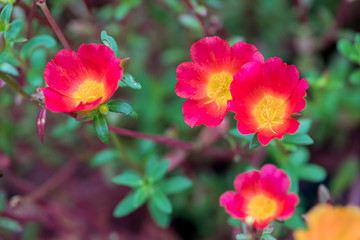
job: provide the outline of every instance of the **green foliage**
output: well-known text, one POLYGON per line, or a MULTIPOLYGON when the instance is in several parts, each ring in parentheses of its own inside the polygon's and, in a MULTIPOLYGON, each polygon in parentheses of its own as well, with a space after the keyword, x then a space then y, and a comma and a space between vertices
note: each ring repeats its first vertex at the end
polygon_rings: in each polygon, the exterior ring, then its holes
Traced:
POLYGON ((261 146, 261 144, 258 139, 257 134, 258 133, 254 134, 251 140, 249 148, 252 149, 256 148, 260 146, 261 146))
POLYGON ((56 46, 56 42, 54 38, 48 35, 38 35, 27 42, 23 47, 20 52, 20 56, 22 57, 26 57, 30 56, 33 51, 37 48, 42 47, 48 48, 48 49, 52 48, 56 46))
POLYGON ((103 143, 108 144, 110 140, 108 127, 106 119, 104 115, 100 113, 96 113, 93 120, 93 125, 97 135, 103 143))
POLYGON ((142 87, 139 82, 135 81, 134 77, 130 74, 126 72, 124 72, 123 77, 119 82, 119 87, 130 87, 134 89, 141 89, 142 87))
POLYGON ((114 38, 106 34, 108 33, 104 30, 101 33, 101 39, 105 45, 111 48, 114 52, 117 58, 119 57, 119 49, 117 44, 114 38))
POLYGON ((125 0, 127 1, 122 1, 116 8, 114 14, 114 16, 116 20, 120 20, 124 19, 129 12, 133 9, 140 5, 141 4, 141 0, 125 0))
POLYGON ((360 169, 360 165, 358 159, 352 159, 350 158, 345 161, 338 170, 333 178, 331 179, 330 184, 330 191, 334 196, 338 196, 346 190, 351 184, 358 174, 360 169))
POLYGON ((20 232, 22 229, 20 223, 12 219, 5 217, 0 217, 0 228, 10 231, 16 232, 20 232))
POLYGON ((138 187, 142 185, 143 184, 143 180, 141 176, 137 172, 130 170, 126 170, 121 174, 113 178, 112 181, 116 184, 132 187, 138 187))
POLYGON ((173 208, 171 203, 167 195, 177 193, 186 190, 192 186, 191 182, 188 178, 181 176, 177 176, 167 179, 164 177, 169 166, 169 161, 157 161, 156 158, 150 158, 146 166, 145 175, 142 177, 138 172, 126 170, 121 174, 114 177, 112 181, 117 184, 127 186, 133 188, 133 192, 124 198, 117 206, 114 211, 114 216, 121 217, 126 215, 132 212, 142 205, 148 200, 147 206, 151 215, 158 225, 164 227, 168 226, 173 208))
POLYGON ((132 117, 136 119, 138 118, 138 115, 134 108, 129 104, 124 102, 118 101, 112 101, 107 104, 110 112, 112 112, 124 114, 132 117))
POLYGON ((115 149, 106 149, 99 152, 91 159, 90 164, 91 166, 96 167, 119 159, 120 157, 119 151, 115 149))
POLYGON ((2 20, 3 20, 5 25, 6 25, 10 22, 10 18, 13 7, 13 5, 11 4, 7 4, 2 10, 0 16, 2 20))

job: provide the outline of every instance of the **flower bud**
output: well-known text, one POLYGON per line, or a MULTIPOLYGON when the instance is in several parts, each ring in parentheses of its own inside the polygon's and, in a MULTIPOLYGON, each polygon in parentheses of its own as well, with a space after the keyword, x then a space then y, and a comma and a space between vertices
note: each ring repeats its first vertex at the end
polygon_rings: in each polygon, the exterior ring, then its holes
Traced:
POLYGON ((108 104, 102 104, 101 106, 100 104, 99 111, 100 113, 104 115, 108 114, 109 110, 108 106, 106 105, 108 104))
POLYGON ((122 67, 124 71, 127 69, 130 63, 131 58, 130 57, 126 57, 126 58, 121 59, 120 67, 122 67))

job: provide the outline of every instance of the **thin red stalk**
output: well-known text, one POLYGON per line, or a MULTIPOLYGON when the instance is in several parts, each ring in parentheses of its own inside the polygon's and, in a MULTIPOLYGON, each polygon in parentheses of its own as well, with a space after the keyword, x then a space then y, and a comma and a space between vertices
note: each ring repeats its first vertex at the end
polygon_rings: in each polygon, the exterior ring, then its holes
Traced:
POLYGON ((46 0, 35 0, 35 2, 41 9, 45 15, 54 31, 62 44, 65 47, 63 48, 71 49, 70 45, 63 34, 50 12, 46 4, 46 0))
POLYGON ((194 150, 195 148, 194 144, 189 142, 176 139, 163 136, 159 135, 152 135, 134 131, 126 129, 117 128, 115 127, 109 126, 109 130, 115 133, 125 136, 137 138, 142 139, 146 139, 164 145, 170 146, 176 148, 180 148, 185 150, 190 151, 194 150))
POLYGON ((78 163, 76 159, 73 159, 69 161, 49 179, 42 185, 34 191, 27 195, 23 198, 23 201, 32 202, 34 202, 42 198, 62 184, 76 171, 78 163))
POLYGON ((185 3, 190 10, 194 12, 195 16, 199 22, 201 26, 203 33, 205 37, 209 36, 209 33, 207 28, 205 24, 205 22, 202 16, 196 12, 194 7, 190 1, 191 0, 184 0, 185 3))

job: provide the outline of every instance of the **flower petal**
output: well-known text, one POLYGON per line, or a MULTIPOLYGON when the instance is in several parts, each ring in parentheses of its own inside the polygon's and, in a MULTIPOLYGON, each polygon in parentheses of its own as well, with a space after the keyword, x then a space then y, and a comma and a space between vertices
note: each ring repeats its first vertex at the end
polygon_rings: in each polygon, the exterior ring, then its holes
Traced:
POLYGON ((234 101, 238 100, 244 103, 250 104, 254 104, 258 102, 264 95, 264 91, 262 81, 262 72, 263 68, 261 63, 251 62, 244 65, 237 74, 234 75, 234 79, 230 86, 230 91, 232 96, 232 100, 234 101))
POLYGON ((226 207, 225 208, 226 212, 235 218, 243 218, 247 215, 245 215, 244 206, 244 200, 241 196, 241 195, 233 191, 227 191, 220 196, 220 206, 226 207))
POLYGON ((89 78, 89 76, 79 56, 73 51, 69 49, 63 49, 56 54, 55 58, 48 62, 44 70, 44 79, 50 88, 55 89, 59 93, 71 97, 72 93, 75 92, 80 85, 89 78))
POLYGON ((293 91, 289 98, 288 97, 287 103, 288 107, 287 108, 288 113, 291 114, 297 112, 298 112, 304 109, 306 105, 306 102, 304 98, 306 96, 306 92, 305 92, 308 88, 308 83, 306 79, 301 79, 296 87, 293 91))
POLYGON ((73 112, 76 108, 78 104, 78 102, 74 99, 68 97, 60 93, 55 91, 48 87, 44 88, 41 88, 44 94, 45 98, 45 102, 46 108, 54 112, 73 112))
POLYGON ((283 170, 279 169, 273 165, 269 164, 265 164, 261 169, 261 178, 260 180, 261 184, 261 188, 268 193, 269 193, 274 197, 278 199, 283 199, 286 195, 286 194, 290 187, 290 180, 288 176, 283 170))
POLYGON ((206 89, 207 90, 209 80, 208 79, 209 74, 202 68, 198 65, 191 62, 184 62, 177 67, 176 71, 177 75, 176 79, 178 80, 175 87, 175 91, 178 96, 183 98, 187 98, 195 100, 205 98, 207 97, 206 89))
POLYGON ((252 198, 253 196, 258 194, 261 190, 260 180, 261 176, 260 177, 260 172, 256 170, 253 170, 248 172, 242 173, 236 176, 234 183, 235 190, 240 193, 245 197, 243 198, 252 198))
POLYGON ((282 139, 285 134, 295 134, 299 127, 300 123, 296 120, 292 118, 288 118, 283 120, 285 122, 282 124, 274 125, 273 128, 274 132, 267 128, 261 129, 258 130, 258 138, 259 142, 263 145, 267 145, 272 139, 276 138, 280 140, 282 139))
POLYGON ((218 126, 223 120, 228 110, 226 104, 220 107, 214 102, 208 102, 212 100, 206 97, 205 99, 195 100, 188 99, 184 103, 182 109, 183 109, 184 121, 191 127, 197 126, 203 124, 210 127, 218 126))
POLYGON ((258 123, 257 122, 251 111, 252 110, 252 106, 250 106, 239 101, 228 101, 228 110, 236 113, 235 118, 237 120, 237 127, 240 133, 243 134, 252 134, 256 132, 257 132, 258 123))
POLYGON ((123 74, 123 70, 120 66, 121 59, 116 58, 115 54, 112 49, 104 45, 98 44, 91 44, 87 45, 83 43, 79 48, 77 53, 80 57, 87 71, 89 76, 92 81, 102 82, 104 85, 104 96, 101 102, 103 103, 107 101, 114 93, 117 89, 119 80, 121 79, 123 74))
POLYGON ((201 66, 210 68, 215 71, 217 71, 220 69, 225 71, 224 66, 229 65, 231 53, 230 52, 230 47, 227 41, 223 40, 218 37, 206 37, 193 44, 190 50, 190 54, 193 61, 197 64, 201 65, 201 66))
POLYGON ((279 215, 279 218, 281 218, 285 219, 291 216, 295 213, 295 207, 299 202, 299 197, 294 193, 289 193, 291 194, 287 194, 284 200, 283 208, 279 215))
POLYGON ((234 73, 238 72, 243 65, 247 63, 252 61, 260 63, 264 63, 264 58, 260 52, 259 52, 255 46, 244 42, 237 42, 230 48, 231 54, 231 64, 232 70, 234 73))
POLYGON ((285 62, 284 64, 281 59, 276 57, 271 58, 267 59, 264 65, 263 80, 263 85, 265 90, 266 88, 267 93, 286 99, 291 95, 293 91, 299 83, 299 73, 297 69, 293 64, 288 66, 285 62))

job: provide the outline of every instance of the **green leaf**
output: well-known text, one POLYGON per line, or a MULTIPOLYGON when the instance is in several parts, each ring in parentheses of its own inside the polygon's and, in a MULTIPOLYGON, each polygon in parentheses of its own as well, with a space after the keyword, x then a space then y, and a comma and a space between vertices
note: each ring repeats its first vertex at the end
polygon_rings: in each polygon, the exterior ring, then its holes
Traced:
POLYGON ((356 177, 360 169, 359 163, 358 159, 348 159, 348 160, 344 162, 338 170, 335 175, 331 180, 329 185, 330 187, 330 192, 335 195, 338 196, 342 193, 349 187, 356 177))
POLYGON ((119 151, 116 149, 106 149, 99 152, 91 159, 90 164, 90 165, 94 167, 102 165, 115 160, 118 160, 120 157, 119 151))
POLYGON ((325 180, 326 176, 326 172, 324 168, 318 165, 312 164, 308 164, 302 166, 297 169, 297 174, 299 178, 305 180, 313 182, 321 182, 325 180))
POLYGON ((360 69, 356 69, 358 70, 354 70, 350 75, 350 82, 355 85, 360 85, 360 69))
POLYGON ((122 4, 124 3, 120 4, 116 7, 114 14, 114 18, 117 20, 121 20, 126 17, 126 16, 131 9, 131 6, 127 4, 122 4))
POLYGON ((246 140, 250 142, 252 139, 254 135, 255 134, 251 134, 245 135, 241 134, 237 128, 234 128, 230 130, 229 133, 233 136, 246 140))
POLYGON ((137 208, 134 204, 134 202, 135 192, 131 192, 133 193, 128 194, 123 200, 119 202, 114 211, 113 214, 114 217, 122 217, 127 215, 136 210, 137 208))
POLYGON ((159 191, 153 191, 150 197, 152 201, 153 201, 157 208, 165 213, 170 214, 172 211, 172 207, 171 203, 168 198, 163 192, 159 191))
POLYGON ((343 55, 347 57, 351 60, 357 62, 359 62, 360 60, 360 55, 356 50, 355 48, 350 41, 345 39, 342 39, 337 42, 337 48, 339 52, 343 55))
POLYGON ((285 134, 282 140, 283 142, 291 144, 304 145, 310 145, 314 143, 313 139, 307 134, 298 134, 290 135, 292 134, 287 134, 286 136, 285 134))
POLYGON ((48 35, 38 35, 27 42, 23 47, 20 52, 20 56, 24 58, 30 56, 33 51, 37 48, 42 47, 48 48, 48 49, 52 48, 56 46, 56 42, 54 38, 48 35))
POLYGON ((18 232, 22 230, 22 228, 20 224, 16 221, 12 219, 4 217, 0 217, 0 228, 2 228, 11 231, 18 232))
POLYGON ((251 140, 249 148, 252 149, 256 148, 260 146, 261 146, 261 144, 258 139, 257 134, 258 133, 254 134, 251 140))
POLYGON ((270 234, 263 234, 260 239, 261 240, 276 240, 276 238, 270 234))
MULTIPOLYGON (((104 44, 109 47, 113 50, 117 58, 119 57, 119 49, 117 44, 114 38, 106 34, 108 33, 104 30, 101 33, 101 39, 104 44)), ((120 5, 122 5, 121 3, 120 5)))
POLYGON ((143 182, 142 178, 137 172, 130 170, 126 170, 121 174, 117 176, 115 176, 112 180, 112 182, 121 185, 123 185, 131 187, 136 187, 140 186, 143 182))
POLYGON ((103 143, 108 144, 110 139, 109 138, 109 133, 107 123, 105 116, 100 113, 98 113, 94 116, 93 125, 98 136, 103 143))
POLYGON ((263 230, 262 235, 264 236, 266 234, 272 234, 274 232, 275 228, 275 224, 276 223, 272 222, 263 230))
POLYGON ((0 212, 3 212, 5 210, 6 206, 6 193, 2 190, 0 190, 0 212))
POLYGON ((169 160, 163 160, 158 162, 151 167, 147 167, 146 171, 146 175, 151 181, 155 182, 160 179, 164 177, 169 166, 170 162, 169 160))
POLYGON ((18 71, 15 67, 10 64, 6 62, 2 62, 1 64, 0 62, 0 71, 4 73, 10 74, 14 76, 19 76, 19 72, 18 71))
POLYGON ((13 5, 11 4, 7 4, 2 10, 0 16, 2 20, 3 18, 4 23, 7 24, 10 22, 10 18, 13 7, 13 5))
POLYGON ((230 215, 227 220, 227 222, 230 226, 238 228, 242 227, 241 226, 241 220, 239 219, 232 218, 230 215))
POLYGON ((146 186, 144 186, 139 188, 135 191, 134 196, 133 203, 135 208, 137 208, 141 206, 146 200, 148 196, 148 192, 146 186))
POLYGON ((306 134, 308 133, 310 129, 312 124, 312 120, 310 119, 300 119, 299 121, 300 125, 298 131, 297 130, 296 134, 306 134))
POLYGON ((152 200, 151 199, 148 203, 148 209, 152 217, 159 226, 164 227, 168 227, 170 222, 170 218, 169 214, 167 214, 160 210, 152 200))
POLYGON ((300 214, 299 211, 295 211, 297 212, 290 218, 291 219, 285 220, 284 225, 291 229, 306 228, 306 224, 305 224, 303 219, 300 214))
POLYGON ((171 194, 176 193, 187 190, 188 189, 192 187, 192 183, 188 178, 181 176, 176 176, 162 182, 158 185, 161 191, 162 191, 166 194, 171 194))
POLYGON ((244 234, 240 233, 242 234, 237 234, 236 236, 236 240, 251 240, 252 239, 251 236, 246 236, 248 235, 244 234))
POLYGON ((184 26, 194 31, 195 32, 201 32, 201 25, 197 19, 193 14, 181 14, 179 17, 179 22, 184 26))
MULTIPOLYGON (((133 76, 130 74, 126 72, 124 72, 123 77, 119 82, 119 85, 125 84, 130 87, 134 89, 140 89, 142 88, 139 82, 135 81, 133 76)), ((120 87, 122 87, 121 85, 120 87)))
POLYGON ((134 108, 129 104, 124 102, 118 101, 113 101, 109 103, 108 104, 109 111, 124 114, 130 116, 136 119, 138 118, 138 115, 134 108))
POLYGON ((304 147, 300 147, 302 148, 298 148, 297 151, 294 152, 290 154, 289 159, 289 161, 292 167, 296 167, 295 168, 303 165, 308 162, 308 161, 310 157, 310 153, 308 149, 304 147))
POLYGON ((296 170, 292 166, 287 164, 288 165, 283 165, 281 168, 287 173, 290 179, 291 183, 290 187, 289 192, 292 192, 298 194, 299 189, 299 181, 296 170))
POLYGON ((95 112, 93 111, 79 111, 76 116, 76 120, 79 121, 89 121, 93 119, 95 114, 95 112))
POLYGON ((17 38, 23 26, 23 20, 21 19, 16 19, 10 24, 12 25, 10 30, 6 33, 6 39, 11 42, 17 38))

